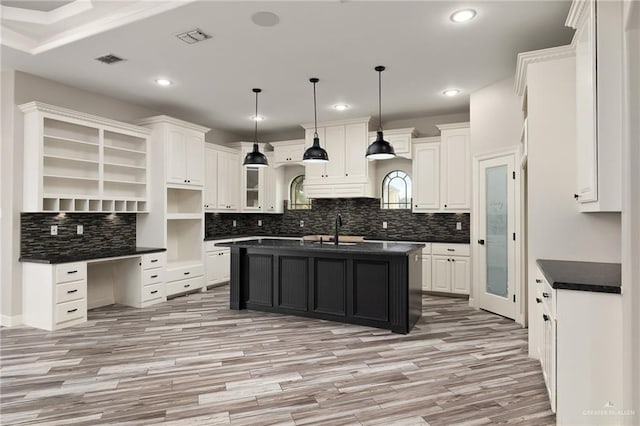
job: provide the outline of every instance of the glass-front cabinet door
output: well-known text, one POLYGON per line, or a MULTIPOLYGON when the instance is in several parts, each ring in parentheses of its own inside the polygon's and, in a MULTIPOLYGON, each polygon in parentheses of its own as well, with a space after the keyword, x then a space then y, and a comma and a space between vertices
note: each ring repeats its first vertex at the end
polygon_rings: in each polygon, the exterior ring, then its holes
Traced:
POLYGON ((246 167, 244 171, 244 184, 243 205, 243 209, 253 211, 251 210, 260 211, 261 209, 261 187, 260 183, 262 174, 259 168, 246 167))

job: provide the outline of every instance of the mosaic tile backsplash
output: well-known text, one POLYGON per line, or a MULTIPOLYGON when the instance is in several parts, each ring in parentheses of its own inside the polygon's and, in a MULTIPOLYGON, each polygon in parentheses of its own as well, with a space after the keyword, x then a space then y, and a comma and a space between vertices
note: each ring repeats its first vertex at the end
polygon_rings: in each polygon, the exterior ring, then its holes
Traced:
POLYGON ((93 253, 105 250, 115 250, 136 247, 136 214, 75 213, 67 213, 61 216, 56 213, 21 213, 21 255, 26 256, 58 254, 66 252, 85 253, 93 253), (58 236, 50 236, 50 229, 52 225, 58 225, 58 236), (76 230, 77 225, 83 225, 83 235, 77 235, 76 230))
POLYGON ((313 200, 312 210, 288 210, 285 205, 284 214, 272 215, 267 214, 209 213, 205 214, 205 226, 206 238, 211 239, 221 236, 242 235, 267 235, 298 236, 318 234, 333 234, 336 212, 340 212, 344 223, 340 231, 341 235, 361 235, 371 239, 467 243, 470 239, 470 214, 442 213, 427 214, 423 213, 413 213, 409 210, 380 210, 380 200, 369 198, 350 198, 348 199, 319 199, 313 200), (456 222, 461 222, 463 230, 456 230, 456 222), (382 221, 387 221, 387 229, 382 228, 382 221), (263 221, 261 228, 257 225, 258 219, 263 221), (304 227, 300 227, 300 220, 304 220, 304 227), (237 227, 233 227, 233 220, 236 220, 237 227))

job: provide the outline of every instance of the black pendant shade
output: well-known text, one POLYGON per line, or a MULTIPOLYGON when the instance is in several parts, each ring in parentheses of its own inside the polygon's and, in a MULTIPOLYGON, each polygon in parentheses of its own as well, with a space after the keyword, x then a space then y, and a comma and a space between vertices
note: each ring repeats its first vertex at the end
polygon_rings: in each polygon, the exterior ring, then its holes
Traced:
POLYGON ((314 93, 314 137, 312 146, 306 149, 303 156, 303 162, 308 163, 324 163, 329 161, 328 154, 326 150, 321 147, 317 131, 317 118, 316 95, 316 83, 320 80, 317 78, 311 78, 309 82, 313 83, 314 93))
POLYGON ((255 113, 254 120, 255 118, 254 137, 253 150, 246 155, 243 162, 243 165, 249 167, 267 167, 268 163, 267 159, 265 155, 259 151, 257 135, 258 118, 258 94, 262 91, 258 87, 251 90, 255 93, 255 113))
POLYGON ((376 140, 367 148, 366 157, 371 160, 381 160, 394 158, 396 155, 393 147, 389 142, 384 140, 382 124, 381 109, 381 72, 385 70, 385 66, 376 66, 374 70, 378 72, 379 78, 379 126, 376 140))

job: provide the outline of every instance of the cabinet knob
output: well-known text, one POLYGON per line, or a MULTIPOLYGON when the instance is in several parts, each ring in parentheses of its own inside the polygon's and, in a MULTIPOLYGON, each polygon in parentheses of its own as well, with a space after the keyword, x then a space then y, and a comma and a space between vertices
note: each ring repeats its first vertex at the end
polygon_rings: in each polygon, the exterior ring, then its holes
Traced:
POLYGON ((452 260, 449 258, 446 260, 449 262, 452 260))
POLYGON ((535 282, 538 283, 542 283, 542 280, 540 279, 535 279, 535 282))
POLYGON ((549 321, 550 319, 550 317, 548 315, 544 314, 542 316, 544 321, 549 321))
POLYGON ((154 290, 150 292, 150 294, 154 294, 158 293, 158 290, 154 290))
POLYGON ((455 259, 451 259, 452 262, 455 262, 455 259))
POLYGON ((539 298, 534 299, 536 300, 536 303, 540 303, 543 301, 539 298))
POLYGON ((78 308, 74 308, 74 309, 67 310, 67 313, 72 313, 78 311, 78 308))
POLYGON ((549 293, 543 292, 542 295, 544 298, 549 298, 551 297, 549 293))
POLYGON ((574 199, 578 200, 580 196, 579 194, 574 194, 574 199))
POLYGON ((445 209, 447 206, 447 204, 444 204, 445 209))
POLYGON ((348 173, 346 173, 345 176, 348 176, 348 173))

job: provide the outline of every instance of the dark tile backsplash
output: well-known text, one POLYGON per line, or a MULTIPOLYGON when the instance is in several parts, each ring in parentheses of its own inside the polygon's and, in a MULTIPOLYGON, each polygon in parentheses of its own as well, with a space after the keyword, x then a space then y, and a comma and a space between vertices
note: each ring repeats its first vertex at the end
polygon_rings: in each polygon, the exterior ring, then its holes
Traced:
POLYGON ((335 215, 339 211, 344 219, 340 233, 344 235, 361 235, 371 239, 407 240, 420 241, 470 243, 470 214, 440 213, 413 213, 409 210, 380 210, 380 200, 369 198, 350 198, 348 199, 313 199, 313 207, 309 210, 285 210, 284 214, 272 215, 268 214, 210 213, 205 214, 205 231, 207 239, 219 236, 240 235, 270 235, 297 236, 319 234, 333 234, 335 215), (456 222, 461 222, 463 230, 456 230, 456 222), (387 221, 388 229, 382 229, 382 221, 387 221), (262 220, 262 227, 258 227, 257 220, 262 220), (300 228, 300 220, 304 220, 304 227, 300 228), (233 220, 237 221, 237 227, 232 227, 233 220))
POLYGON ((89 253, 103 250, 115 250, 136 247, 136 214, 128 214, 77 213, 77 214, 70 213, 60 216, 56 213, 21 213, 21 256, 29 256, 64 253, 68 252, 81 253, 89 253), (53 224, 58 226, 58 236, 50 236, 50 228, 53 224), (83 235, 76 235, 76 225, 83 225, 83 235))

